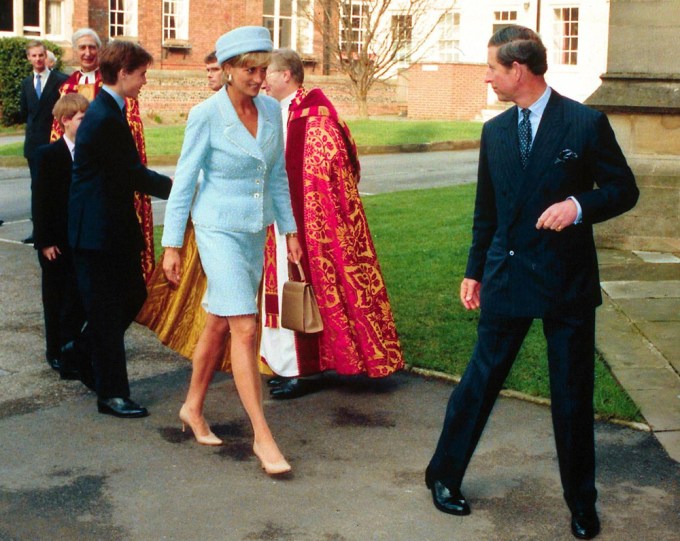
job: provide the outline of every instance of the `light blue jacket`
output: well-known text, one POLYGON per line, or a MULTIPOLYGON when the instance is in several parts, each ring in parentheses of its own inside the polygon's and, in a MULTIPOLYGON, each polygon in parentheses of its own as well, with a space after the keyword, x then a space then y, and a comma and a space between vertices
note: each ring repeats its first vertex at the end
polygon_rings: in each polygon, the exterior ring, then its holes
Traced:
POLYGON ((242 232, 257 232, 276 221, 281 232, 292 232, 297 229, 292 212, 284 158, 281 112, 279 103, 271 97, 260 95, 254 98, 258 113, 258 128, 255 140, 239 119, 225 88, 190 110, 182 148, 165 214, 165 226, 161 244, 166 247, 181 247, 189 213, 197 226, 223 231, 242 232), (199 174, 203 170, 203 180, 198 184, 199 174))

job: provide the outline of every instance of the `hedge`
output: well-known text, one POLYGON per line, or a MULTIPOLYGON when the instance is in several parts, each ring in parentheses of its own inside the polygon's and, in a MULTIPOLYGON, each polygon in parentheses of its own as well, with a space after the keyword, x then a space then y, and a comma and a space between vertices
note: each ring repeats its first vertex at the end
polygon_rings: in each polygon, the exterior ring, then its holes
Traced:
MULTIPOLYGON (((9 126, 20 122, 20 96, 22 80, 31 73, 32 68, 26 57, 26 45, 31 39, 20 37, 0 38, 0 110, 2 125, 9 126)), ((55 69, 61 69, 61 58, 63 51, 60 46, 47 40, 40 40, 46 47, 54 53, 57 58, 55 69)))

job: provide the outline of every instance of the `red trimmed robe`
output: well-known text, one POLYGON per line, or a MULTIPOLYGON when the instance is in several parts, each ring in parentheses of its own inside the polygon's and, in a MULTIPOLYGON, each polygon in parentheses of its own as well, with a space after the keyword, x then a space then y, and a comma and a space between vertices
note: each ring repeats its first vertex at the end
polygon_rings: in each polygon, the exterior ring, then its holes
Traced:
POLYGON ((308 91, 300 87, 290 106, 286 144, 286 163, 293 210, 304 255, 302 263, 307 279, 312 283, 324 324, 324 331, 314 334, 295 333, 279 328, 280 294, 286 272, 279 267, 287 268, 285 256, 285 238, 280 238, 270 229, 265 250, 264 311, 261 350, 262 359, 276 374, 288 377, 305 376, 329 370, 345 375, 365 374, 371 377, 383 377, 403 368, 403 357, 385 285, 358 190, 360 167, 355 145, 347 125, 340 120, 332 104, 319 88, 308 91))

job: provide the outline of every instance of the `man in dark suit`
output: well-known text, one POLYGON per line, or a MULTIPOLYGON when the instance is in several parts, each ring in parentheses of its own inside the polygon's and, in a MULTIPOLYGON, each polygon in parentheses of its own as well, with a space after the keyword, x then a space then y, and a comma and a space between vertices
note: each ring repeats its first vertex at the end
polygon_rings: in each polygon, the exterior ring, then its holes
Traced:
POLYGON ((477 342, 462 380, 451 395, 439 443, 426 471, 426 482, 438 510, 455 515, 468 515, 471 510, 460 489, 465 472, 499 392, 534 318, 542 319, 548 350, 553 424, 563 493, 572 515, 572 535, 586 540, 596 536, 600 529, 596 506, 593 406, 595 307, 601 303, 597 258, 591 225, 623 213, 634 206, 638 197, 637 186, 605 115, 564 97, 548 87, 543 76, 547 68, 546 49, 534 31, 515 25, 499 30, 489 41, 487 79, 500 99, 517 104, 483 126, 472 242, 465 276, 459 294, 465 309, 481 308, 477 342))
POLYGON ((71 355, 62 355, 64 346, 70 343, 69 349, 73 347, 85 322, 85 316, 78 291, 74 266, 67 233, 67 212, 72 173, 72 155, 79 125, 89 104, 86 98, 78 94, 70 94, 57 101, 53 110, 54 115, 64 132, 63 136, 53 143, 40 147, 37 152, 38 165, 36 182, 32 191, 32 213, 34 221, 34 242, 42 272, 42 295, 44 315, 47 360, 51 367, 60 372, 62 379, 76 379, 80 375, 71 355))
MULTIPOLYGON (((24 148, 24 155, 28 162, 31 179, 31 188, 33 189, 37 173, 37 158, 35 154, 38 147, 49 143, 53 117, 52 110, 59 97, 59 87, 68 77, 59 71, 50 71, 46 66, 47 51, 44 45, 39 41, 29 41, 26 47, 27 58, 33 68, 33 73, 25 78, 21 83, 20 106, 21 119, 26 124, 24 148)), ((28 244, 33 242, 33 234, 23 241, 28 244)))
POLYGON ((152 60, 151 55, 140 46, 129 42, 113 41, 101 51, 100 66, 104 86, 87 111, 79 129, 75 149, 73 178, 70 192, 68 226, 69 243, 73 248, 78 284, 88 321, 87 330, 99 412, 127 418, 148 416, 148 411, 131 400, 126 365, 124 334, 146 299, 146 289, 141 266, 141 255, 144 243, 134 207, 134 191, 167 199, 171 186, 170 178, 147 169, 141 162, 125 116, 125 98, 136 98, 146 81, 146 71, 152 60))

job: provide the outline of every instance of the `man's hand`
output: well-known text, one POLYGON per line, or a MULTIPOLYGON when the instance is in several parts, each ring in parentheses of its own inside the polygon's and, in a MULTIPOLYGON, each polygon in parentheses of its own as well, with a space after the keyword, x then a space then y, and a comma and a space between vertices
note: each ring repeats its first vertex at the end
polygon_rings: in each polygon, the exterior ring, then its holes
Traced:
POLYGON ((461 283, 460 290, 460 299, 464 307, 468 310, 478 309, 480 306, 480 298, 481 282, 468 278, 464 278, 461 283))
POLYGON ((181 257, 178 249, 176 248, 167 247, 164 251, 162 263, 162 268, 167 279, 173 287, 178 287, 180 282, 181 274, 181 257))
POLYGON ((551 205, 539 218, 536 224, 536 229, 544 229, 553 230, 559 232, 573 224, 577 217, 578 211, 576 204, 572 199, 567 200, 551 205))
POLYGON ((57 245, 44 248, 41 250, 42 254, 47 260, 52 261, 56 260, 61 253, 57 245))

